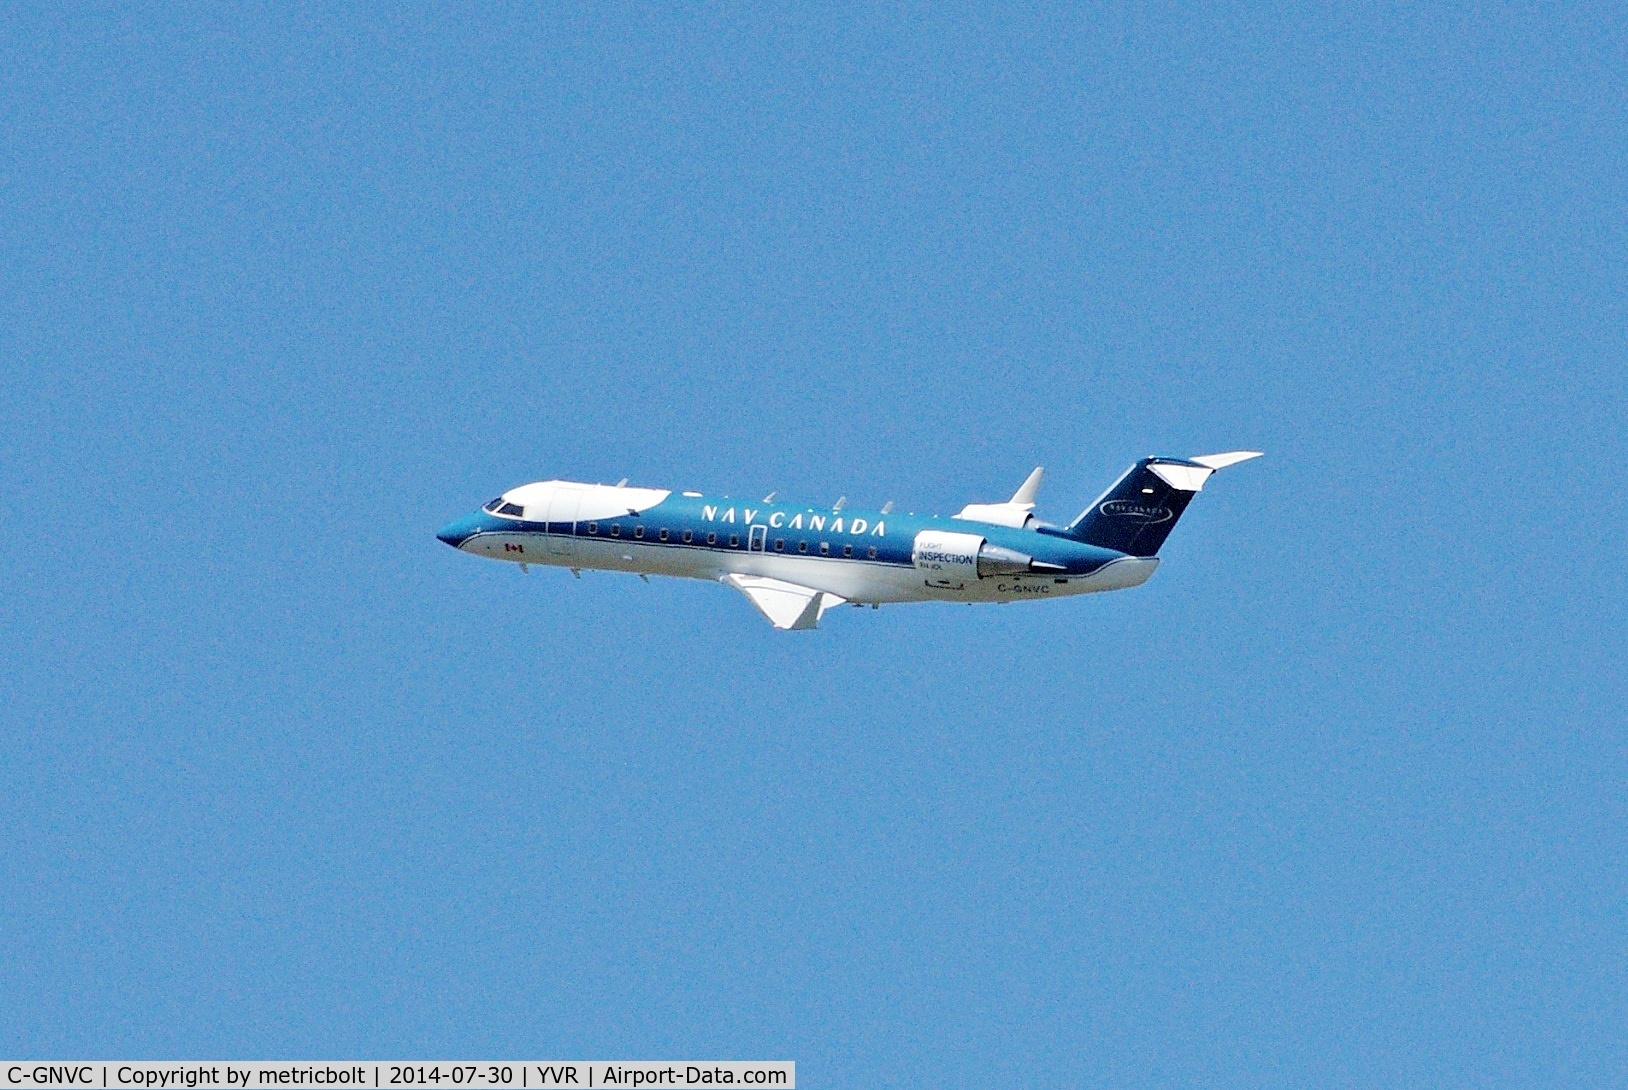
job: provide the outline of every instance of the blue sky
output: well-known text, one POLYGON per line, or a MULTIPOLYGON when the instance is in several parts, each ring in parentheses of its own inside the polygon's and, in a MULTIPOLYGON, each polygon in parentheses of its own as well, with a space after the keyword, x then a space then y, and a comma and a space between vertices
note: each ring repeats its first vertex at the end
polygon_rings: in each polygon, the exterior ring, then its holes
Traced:
POLYGON ((1628 1071, 1628 701, 1623 670, 1628 31, 1614 7, 1102 7, 328 7, 12 7, 0 27, 0 649, 0 1053, 19 1056, 794 1058, 806 1086, 1601 1086, 1628 1071), (1215 477, 1139 590, 1040 606, 838 610, 816 634, 774 633, 738 594, 698 583, 515 569, 454 554, 432 532, 507 486, 554 476, 945 512, 1005 496, 1043 463, 1042 516, 1068 519, 1136 457, 1243 448, 1269 455, 1215 477))

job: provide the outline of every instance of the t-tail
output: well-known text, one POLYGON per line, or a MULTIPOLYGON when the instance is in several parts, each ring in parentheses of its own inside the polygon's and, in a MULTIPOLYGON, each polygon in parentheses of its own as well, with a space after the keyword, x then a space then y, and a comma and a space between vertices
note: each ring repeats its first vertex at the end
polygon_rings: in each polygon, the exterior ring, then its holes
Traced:
POLYGON ((1260 452, 1236 451, 1184 459, 1149 457, 1138 462, 1064 530, 1067 535, 1083 542, 1140 557, 1155 556, 1193 497, 1214 471, 1260 456, 1260 452))

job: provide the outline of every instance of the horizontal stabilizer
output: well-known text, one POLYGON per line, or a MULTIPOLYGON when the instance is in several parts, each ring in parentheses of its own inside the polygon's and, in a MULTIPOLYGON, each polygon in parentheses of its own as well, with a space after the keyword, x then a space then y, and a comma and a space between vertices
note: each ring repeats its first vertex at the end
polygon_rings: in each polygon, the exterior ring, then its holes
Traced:
POLYGON ((739 574, 728 574, 721 577, 722 582, 742 592, 752 603, 777 629, 788 630, 814 629, 825 610, 847 601, 840 596, 772 578, 739 574))
POLYGON ((1188 459, 1191 461, 1214 470, 1219 470, 1235 464, 1263 456, 1262 452, 1248 451, 1236 451, 1223 453, 1197 456, 1188 459))
POLYGON ((1213 474, 1214 470, 1208 467, 1170 462, 1153 462, 1148 465, 1148 469, 1173 489, 1183 492, 1195 493, 1202 490, 1204 482, 1213 474))

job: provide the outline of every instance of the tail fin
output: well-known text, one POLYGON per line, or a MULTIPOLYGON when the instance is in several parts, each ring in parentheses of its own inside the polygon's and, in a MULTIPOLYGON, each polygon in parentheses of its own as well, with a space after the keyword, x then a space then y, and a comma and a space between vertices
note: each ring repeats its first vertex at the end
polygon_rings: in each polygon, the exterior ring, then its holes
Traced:
POLYGON ((1195 457, 1189 460, 1149 457, 1138 462, 1064 530, 1066 534, 1080 541, 1140 557, 1155 556, 1191 500, 1214 471, 1261 455, 1257 452, 1241 451, 1195 457))

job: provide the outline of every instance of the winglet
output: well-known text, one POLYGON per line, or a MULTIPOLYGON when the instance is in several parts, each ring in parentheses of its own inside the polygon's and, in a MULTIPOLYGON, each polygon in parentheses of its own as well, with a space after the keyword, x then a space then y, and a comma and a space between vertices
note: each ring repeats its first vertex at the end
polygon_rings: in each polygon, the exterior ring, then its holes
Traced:
POLYGON ((1010 500, 1004 503, 988 504, 968 504, 954 518, 971 521, 983 522, 1023 529, 1031 521, 1035 498, 1044 473, 1043 467, 1036 467, 1029 475, 1010 500))
POLYGON ((1038 489, 1044 475, 1044 467, 1037 466, 1014 494, 1009 502, 1014 505, 1028 505, 1032 506, 1035 502, 1038 489))

